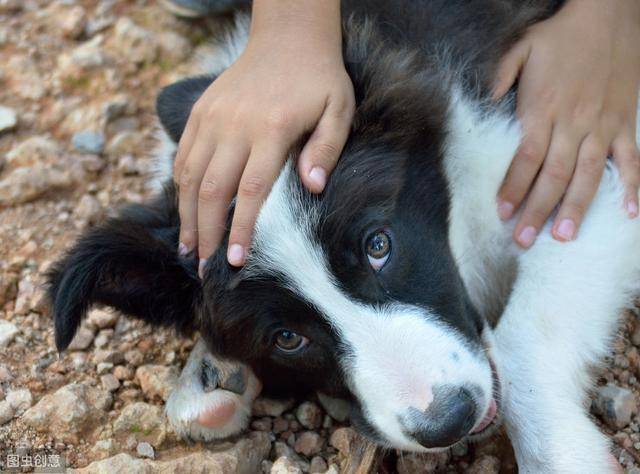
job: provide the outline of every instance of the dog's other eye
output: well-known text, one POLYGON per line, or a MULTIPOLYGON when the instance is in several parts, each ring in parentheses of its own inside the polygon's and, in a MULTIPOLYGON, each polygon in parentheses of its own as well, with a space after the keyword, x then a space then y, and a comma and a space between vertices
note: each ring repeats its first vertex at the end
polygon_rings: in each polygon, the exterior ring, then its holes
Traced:
POLYGON ((308 344, 309 340, 305 337, 297 334, 291 331, 286 330, 282 330, 277 333, 275 341, 276 347, 281 351, 285 353, 289 354, 297 352, 303 348, 308 344))
POLYGON ((365 248, 368 260, 372 268, 376 271, 380 271, 387 261, 391 251, 391 240, 387 232, 379 230, 370 235, 367 239, 365 244, 365 248))

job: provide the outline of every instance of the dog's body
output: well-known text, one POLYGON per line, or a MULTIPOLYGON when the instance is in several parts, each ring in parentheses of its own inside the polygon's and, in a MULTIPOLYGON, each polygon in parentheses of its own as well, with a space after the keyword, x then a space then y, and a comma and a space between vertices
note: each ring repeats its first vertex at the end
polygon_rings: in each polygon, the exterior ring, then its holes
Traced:
MULTIPOLYGON (((86 235, 51 275, 58 347, 66 348, 87 306, 98 301, 155 323, 200 330, 206 343, 198 344, 167 410, 182 432, 208 438, 241 430, 258 385, 249 370, 241 387, 221 379, 216 390, 204 391, 200 361, 206 358, 231 359, 251 368, 268 393, 276 396, 315 390, 349 399, 353 406, 352 419, 358 428, 384 445, 414 450, 444 449, 470 433, 486 432, 499 404, 522 472, 607 472, 609 443, 589 419, 583 402, 590 380, 588 369, 605 355, 622 309, 629 304, 638 287, 640 224, 627 218, 622 207, 623 190, 615 169, 609 165, 577 240, 563 245, 543 231, 530 251, 519 251, 511 239, 512 223, 503 223, 497 215, 496 194, 521 138, 509 99, 497 107, 486 99, 497 61, 527 26, 552 14, 561 2, 531 1, 526 8, 514 1, 396 1, 343 2, 345 63, 356 90, 357 108, 352 134, 325 192, 318 198, 306 193, 296 177, 293 160, 284 168, 260 214, 247 267, 237 272, 226 265, 224 247, 207 263, 203 284, 198 281, 193 260, 177 256, 178 219, 174 191, 170 189, 152 205, 135 207, 86 235), (193 421, 204 408, 231 399, 242 409, 224 430, 207 430, 193 421)), ((212 80, 211 76, 184 81, 168 88, 159 98, 159 115, 174 144, 179 139, 191 106, 212 80)), ((235 31, 227 37, 222 69, 240 54, 246 42, 248 20, 238 17, 235 31)), ((164 180, 169 179, 175 145, 163 148, 164 180)))

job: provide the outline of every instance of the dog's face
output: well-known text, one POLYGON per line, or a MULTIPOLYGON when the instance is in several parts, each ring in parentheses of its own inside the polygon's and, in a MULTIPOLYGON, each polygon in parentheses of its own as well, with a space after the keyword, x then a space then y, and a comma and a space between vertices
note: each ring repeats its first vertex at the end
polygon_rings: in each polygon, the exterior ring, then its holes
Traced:
MULTIPOLYGON (((51 292, 56 320, 56 342, 61 349, 67 347, 87 306, 98 301, 154 323, 200 330, 213 353, 251 365, 268 393, 285 396, 314 390, 351 399, 355 426, 384 445, 413 450, 437 449, 450 446, 473 431, 482 431, 495 415, 498 380, 488 355, 491 331, 470 304, 448 244, 449 195, 442 168, 448 103, 436 84, 424 84, 420 76, 394 70, 390 59, 386 71, 367 70, 367 64, 350 66, 358 103, 352 134, 323 195, 312 196, 301 187, 292 160, 283 171, 261 211, 246 267, 237 270, 226 264, 224 244, 208 261, 202 283, 195 274, 195 259, 177 256, 178 213, 172 190, 153 204, 132 208, 87 234, 51 274, 51 292)), ((159 97, 159 115, 173 140, 178 140, 191 105, 211 80, 197 79, 174 85, 159 97)))

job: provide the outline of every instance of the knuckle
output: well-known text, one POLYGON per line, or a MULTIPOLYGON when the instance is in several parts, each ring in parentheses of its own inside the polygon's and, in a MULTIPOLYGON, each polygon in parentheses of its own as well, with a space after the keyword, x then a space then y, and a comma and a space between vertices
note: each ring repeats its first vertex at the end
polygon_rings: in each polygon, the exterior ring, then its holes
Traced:
POLYGON ((566 164, 559 160, 551 160, 544 168, 543 173, 546 177, 546 178, 555 183, 567 183, 571 177, 571 171, 566 164))
POLYGON ((203 203, 208 203, 216 201, 222 199, 226 194, 224 189, 218 181, 214 179, 208 178, 201 183, 198 196, 199 201, 203 203))
POLYGON ((266 190, 267 184, 264 178, 257 176, 253 176, 242 180, 238 191, 240 196, 244 198, 255 199, 261 197, 266 190))
POLYGON ((564 204, 563 206, 568 215, 575 217, 581 218, 586 212, 588 204, 587 200, 576 200, 574 199, 564 204))
POLYGON ((313 155, 313 161, 317 163, 325 163, 334 161, 340 153, 338 149, 334 144, 326 142, 322 142, 324 143, 319 143, 314 147, 312 157, 313 155))
POLYGON ((523 143, 518 153, 518 156, 520 160, 530 166, 539 166, 543 160, 542 153, 538 149, 538 148, 528 143, 523 143))
POLYGON ((534 225, 539 226, 543 224, 548 218, 550 213, 545 209, 540 207, 536 207, 527 211, 528 221, 534 223, 534 225))
POLYGON ((579 172, 587 176, 594 178, 599 177, 602 172, 604 165, 605 157, 601 156, 591 153, 585 157, 581 160, 579 168, 579 172))
POLYGON ((181 189, 188 190, 192 189, 196 186, 195 178, 187 165, 182 171, 179 176, 179 185, 181 189))
POLYGON ((267 130, 276 133, 283 133, 287 132, 291 126, 291 115, 285 108, 279 107, 280 108, 275 108, 267 114, 265 121, 265 126, 267 130))

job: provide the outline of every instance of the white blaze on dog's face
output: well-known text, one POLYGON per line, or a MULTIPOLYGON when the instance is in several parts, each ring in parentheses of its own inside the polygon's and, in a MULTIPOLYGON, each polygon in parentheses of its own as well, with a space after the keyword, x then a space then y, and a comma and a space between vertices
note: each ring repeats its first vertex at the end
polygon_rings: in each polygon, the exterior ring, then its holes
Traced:
MULTIPOLYGON (((445 220, 439 224, 426 205, 423 217, 415 219, 410 205, 402 206, 404 199, 412 200, 411 187, 391 176, 378 187, 369 185, 366 191, 350 192, 361 178, 355 169, 339 166, 324 197, 314 198, 302 190, 291 163, 284 170, 263 207, 256 225, 253 248, 245 268, 233 275, 219 276, 213 268, 204 277, 216 287, 208 314, 214 314, 205 336, 214 350, 252 365, 268 391, 281 392, 318 390, 353 400, 355 421, 358 428, 384 445, 413 450, 435 449, 449 446, 495 417, 494 376, 481 336, 485 327, 480 317, 471 308, 448 250, 445 220), (378 200, 370 194, 380 192, 378 200)), ((369 163, 368 172, 376 172, 375 164, 369 163)), ((388 167, 389 159, 376 160, 388 167)), ((372 154, 383 159, 382 152, 372 154)))

